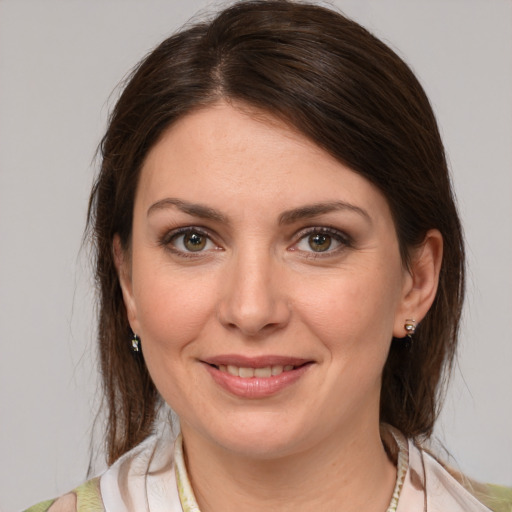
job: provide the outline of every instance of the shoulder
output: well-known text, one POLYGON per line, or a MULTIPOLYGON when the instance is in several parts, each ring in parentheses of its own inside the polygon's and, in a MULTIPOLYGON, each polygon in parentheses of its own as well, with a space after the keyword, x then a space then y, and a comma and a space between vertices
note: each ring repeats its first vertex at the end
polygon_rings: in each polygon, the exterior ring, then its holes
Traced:
POLYGON ((98 477, 86 482, 69 493, 57 499, 42 502, 26 510, 25 512, 104 512, 108 510, 122 512, 127 510, 126 503, 130 503, 130 510, 146 510, 149 505, 152 511, 165 512, 182 510, 179 499, 174 468, 174 444, 175 438, 170 425, 163 427, 117 460, 98 477))
POLYGON ((27 509, 25 512, 105 512, 100 491, 99 478, 95 478, 86 482, 67 494, 59 498, 42 502, 27 509))
POLYGON ((421 474, 422 485, 425 495, 425 500, 429 506, 428 510, 436 511, 485 512, 490 510, 494 512, 512 512, 512 489, 489 484, 482 484, 468 478, 461 473, 455 471, 443 464, 428 452, 418 447, 411 442, 409 446, 410 450, 410 471, 416 478, 416 486, 418 482, 417 476, 421 474))
POLYGON ((462 486, 473 496, 492 511, 495 512, 512 512, 512 488, 493 484, 485 484, 471 479, 462 474, 445 467, 446 471, 462 486))
POLYGON ((494 512, 512 512, 512 488, 490 484, 487 484, 484 489, 484 493, 480 494, 480 500, 494 512))

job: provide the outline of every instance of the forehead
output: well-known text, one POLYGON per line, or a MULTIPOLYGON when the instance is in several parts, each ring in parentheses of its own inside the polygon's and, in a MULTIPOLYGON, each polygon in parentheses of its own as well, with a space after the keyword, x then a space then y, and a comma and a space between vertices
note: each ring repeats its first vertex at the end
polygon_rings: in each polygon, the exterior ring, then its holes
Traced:
POLYGON ((225 209, 235 208, 235 197, 239 206, 249 207, 250 203, 257 201, 269 208, 296 207, 306 203, 343 200, 364 202, 369 209, 388 209, 386 200, 379 190, 366 179, 345 166, 298 131, 282 121, 263 112, 250 108, 219 103, 190 113, 181 118, 166 131, 148 154, 143 167, 137 195, 138 201, 146 204, 163 198, 167 195, 178 196, 186 200, 205 199, 225 209))
MULTIPOLYGON (((153 170, 161 164, 167 165, 173 161, 190 165, 192 170, 199 172, 217 172, 226 175, 228 170, 233 174, 237 167, 246 180, 249 178, 248 166, 258 165, 263 175, 266 169, 276 172, 278 167, 284 167, 296 160, 326 158, 327 154, 293 127, 265 112, 243 104, 228 104, 224 102, 219 102, 207 107, 195 110, 182 117, 166 130, 147 156, 144 167, 153 170), (207 155, 212 157, 207 163, 202 159, 207 155)), ((330 158, 333 164, 337 164, 334 158, 330 158)))

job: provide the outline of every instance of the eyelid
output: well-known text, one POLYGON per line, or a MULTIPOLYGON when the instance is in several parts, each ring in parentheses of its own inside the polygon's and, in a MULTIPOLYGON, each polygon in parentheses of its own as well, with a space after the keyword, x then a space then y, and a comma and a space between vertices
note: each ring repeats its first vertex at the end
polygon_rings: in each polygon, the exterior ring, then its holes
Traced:
POLYGON ((171 243, 172 239, 182 234, 193 232, 197 232, 197 233, 211 238, 210 233, 206 230, 198 226, 190 226, 189 225, 185 226, 179 227, 166 230, 164 234, 160 238, 160 243, 165 244, 171 243))
POLYGON ((213 250, 221 250, 222 248, 216 240, 217 237, 209 230, 202 227, 188 225, 166 231, 163 236, 159 240, 159 244, 174 254, 184 257, 191 258, 203 256, 212 251, 212 249, 208 249, 196 252, 192 251, 187 251, 180 249, 172 244, 173 240, 188 233, 196 233, 207 238, 215 247, 213 250))
MULTIPOLYGON (((327 257, 335 255, 345 249, 353 246, 353 238, 345 232, 330 226, 310 226, 299 230, 291 237, 295 240, 288 250, 293 251, 299 251, 303 253, 308 257, 313 258, 327 257), (314 234, 325 234, 330 236, 340 244, 340 246, 324 252, 306 251, 297 248, 297 245, 305 238, 314 234)), ((157 243, 173 253, 183 257, 187 257, 191 258, 204 256, 214 250, 223 250, 222 246, 217 241, 218 236, 209 229, 200 226, 192 225, 188 225, 167 230, 160 238, 157 243), (172 244, 173 240, 181 236, 191 232, 200 234, 208 239, 211 243, 215 245, 215 249, 208 249, 195 252, 182 250, 172 244)))
POLYGON ((308 251, 303 251, 308 257, 315 258, 327 257, 335 255, 347 248, 353 247, 353 239, 345 232, 329 226, 313 226, 299 230, 294 236, 295 241, 289 250, 298 251, 297 245, 305 238, 314 234, 325 234, 334 238, 341 245, 334 249, 322 252, 308 251))

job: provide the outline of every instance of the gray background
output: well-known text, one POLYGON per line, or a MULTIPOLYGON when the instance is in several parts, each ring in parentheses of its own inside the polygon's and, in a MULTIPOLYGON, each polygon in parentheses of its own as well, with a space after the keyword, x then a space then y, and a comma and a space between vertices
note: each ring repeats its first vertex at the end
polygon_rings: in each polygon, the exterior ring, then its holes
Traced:
MULTIPOLYGON (((213 3, 204 1, 0 0, 0 510, 14 510, 70 489, 85 479, 94 413, 98 404, 94 348, 93 296, 87 250, 80 250, 88 193, 97 164, 93 156, 115 96, 110 93, 128 70, 153 46, 199 10, 213 3)), ((340 0, 334 3, 396 48, 419 75, 436 110, 449 155, 468 243, 469 292, 461 340, 460 360, 436 434, 462 470, 482 480, 512 485, 512 172, 512 4, 510 0, 340 0)))

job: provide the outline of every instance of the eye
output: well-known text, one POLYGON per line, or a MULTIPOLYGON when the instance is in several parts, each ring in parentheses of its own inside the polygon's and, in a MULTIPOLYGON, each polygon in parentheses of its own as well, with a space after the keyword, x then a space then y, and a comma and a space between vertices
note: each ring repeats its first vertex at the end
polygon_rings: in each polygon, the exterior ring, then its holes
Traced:
POLYGON ((316 233, 310 235, 306 237, 307 245, 308 243, 309 248, 315 252, 324 252, 330 249, 333 243, 333 239, 329 234, 321 233, 316 233))
POLYGON ((305 233, 299 234, 300 239, 292 248, 292 250, 298 250, 307 253, 314 253, 318 254, 323 253, 334 253, 346 246, 350 246, 350 242, 348 236, 334 229, 328 228, 316 228, 305 233))
POLYGON ((172 246, 177 252, 192 253, 196 253, 211 250, 216 248, 216 246, 206 233, 196 229, 187 228, 170 234, 165 244, 172 246))

